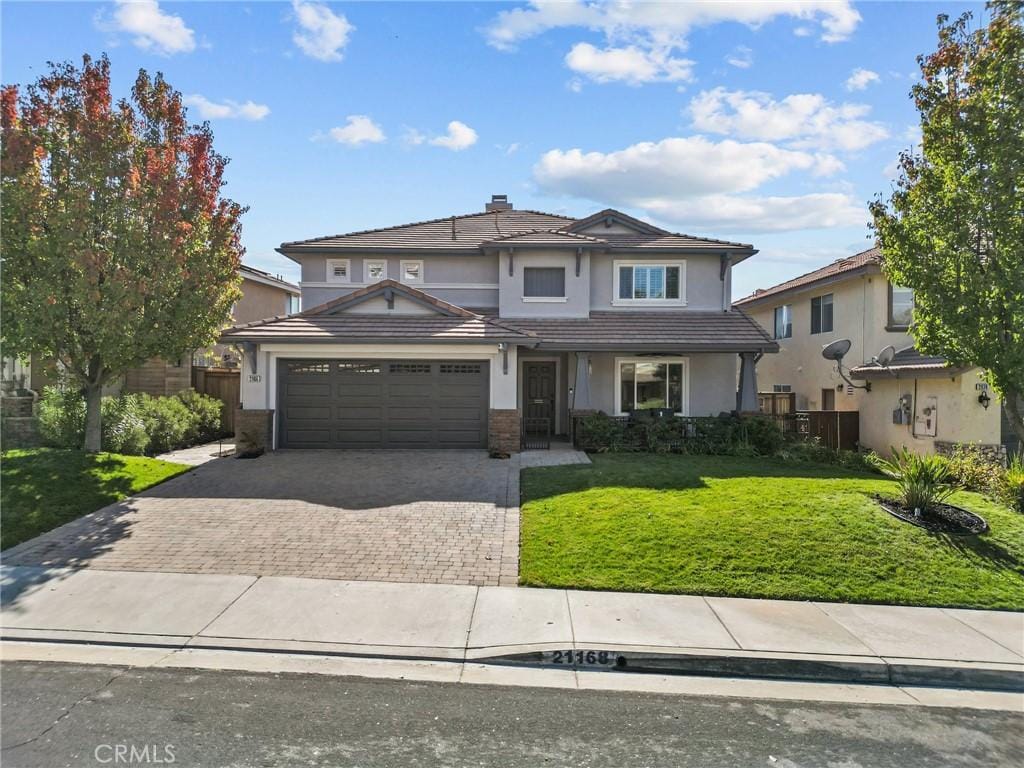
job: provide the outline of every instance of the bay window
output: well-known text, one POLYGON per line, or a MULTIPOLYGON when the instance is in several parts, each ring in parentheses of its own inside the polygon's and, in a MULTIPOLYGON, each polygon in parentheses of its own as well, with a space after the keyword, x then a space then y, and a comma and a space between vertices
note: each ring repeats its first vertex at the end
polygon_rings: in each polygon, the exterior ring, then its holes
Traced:
POLYGON ((617 390, 616 395, 616 410, 620 415, 642 410, 671 408, 674 413, 685 415, 688 411, 688 401, 686 359, 681 358, 641 358, 637 359, 616 359, 617 390))
POLYGON ((646 302, 680 304, 685 303, 685 265, 681 263, 649 264, 630 264, 615 262, 615 299, 612 303, 641 303, 646 302))

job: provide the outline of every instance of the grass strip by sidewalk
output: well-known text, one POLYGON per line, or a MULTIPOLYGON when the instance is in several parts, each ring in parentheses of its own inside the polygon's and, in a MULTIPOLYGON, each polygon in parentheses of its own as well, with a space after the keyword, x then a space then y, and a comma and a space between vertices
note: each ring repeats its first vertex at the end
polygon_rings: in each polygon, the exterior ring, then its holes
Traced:
POLYGON ((192 467, 140 456, 129 456, 107 453, 89 454, 82 451, 42 448, 6 451, 0 457, 0 548, 4 550, 77 518, 190 470, 192 467))
POLYGON ((892 518, 869 497, 875 493, 893 493, 894 483, 879 476, 814 465, 783 464, 769 459, 707 456, 610 454, 593 456, 593 465, 529 469, 523 472, 520 581, 524 585, 588 589, 1024 610, 1024 517, 973 493, 957 493, 951 501, 985 516, 991 531, 978 537, 940 536, 892 518))

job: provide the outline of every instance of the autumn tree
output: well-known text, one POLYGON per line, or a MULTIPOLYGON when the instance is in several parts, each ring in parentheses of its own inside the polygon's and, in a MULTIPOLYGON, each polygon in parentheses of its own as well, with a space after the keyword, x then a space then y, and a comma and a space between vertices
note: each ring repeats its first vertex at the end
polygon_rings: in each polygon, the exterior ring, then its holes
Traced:
POLYGON ((1007 415, 1017 434, 1024 440, 1024 421, 1019 403, 1024 390, 1024 27, 1021 2, 997 2, 988 4, 989 23, 973 30, 969 12, 952 23, 945 15, 938 18, 938 46, 935 52, 918 58, 922 80, 910 92, 920 115, 921 147, 901 154, 899 177, 889 200, 878 199, 870 206, 884 257, 884 271, 891 282, 913 288, 915 305, 911 332, 920 351, 944 357, 957 366, 981 366, 991 387, 1001 396, 1007 415))
POLYGON ((214 341, 239 296, 240 228, 241 205, 221 196, 226 159, 215 152, 209 126, 188 126, 181 98, 158 73, 154 78, 140 70, 129 99, 111 100, 109 60, 84 57, 82 67, 50 64, 48 72, 20 94, 17 86, 3 86, 2 97, 2 329, 5 348, 20 355, 37 354, 60 361, 69 379, 82 389, 87 403, 85 450, 100 451, 101 394, 104 384, 154 356, 174 360, 214 341))

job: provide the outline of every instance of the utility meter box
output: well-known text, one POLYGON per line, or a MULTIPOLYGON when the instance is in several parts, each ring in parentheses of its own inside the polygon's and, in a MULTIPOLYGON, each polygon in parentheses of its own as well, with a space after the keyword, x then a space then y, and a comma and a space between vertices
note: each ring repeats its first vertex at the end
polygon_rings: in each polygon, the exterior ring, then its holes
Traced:
POLYGON ((898 407, 892 412, 893 424, 900 425, 909 425, 911 422, 911 418, 913 401, 913 397, 910 393, 901 395, 898 402, 898 407))
POLYGON ((926 436, 935 437, 937 433, 937 397, 933 396, 929 396, 924 398, 919 404, 919 410, 915 420, 915 434, 919 436, 926 436))

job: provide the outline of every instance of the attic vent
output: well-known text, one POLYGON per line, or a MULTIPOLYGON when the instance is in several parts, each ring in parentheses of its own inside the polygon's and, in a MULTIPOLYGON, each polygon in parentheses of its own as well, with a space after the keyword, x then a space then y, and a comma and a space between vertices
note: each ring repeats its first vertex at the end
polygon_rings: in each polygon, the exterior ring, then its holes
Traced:
POLYGON ((508 196, 504 194, 495 194, 491 196, 491 201, 485 204, 485 211, 487 212, 505 210, 511 210, 514 206, 508 202, 508 196))

